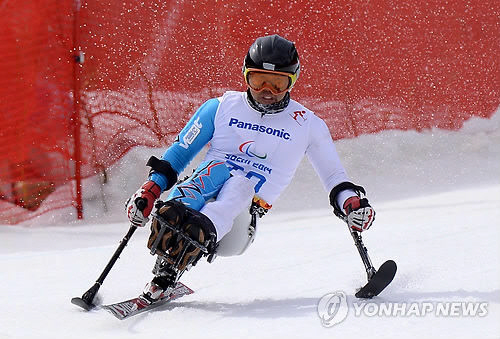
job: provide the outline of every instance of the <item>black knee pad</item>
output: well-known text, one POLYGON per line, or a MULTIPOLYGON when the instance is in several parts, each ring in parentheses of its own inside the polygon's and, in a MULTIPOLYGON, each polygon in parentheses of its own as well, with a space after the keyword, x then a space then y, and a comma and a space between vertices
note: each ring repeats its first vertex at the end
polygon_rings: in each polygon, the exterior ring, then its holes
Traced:
MULTIPOLYGON (((186 218, 186 213, 187 209, 185 205, 179 202, 171 200, 166 202, 158 202, 156 205, 157 211, 156 213, 171 226, 175 228, 181 228, 186 218)), ((156 247, 156 254, 165 255, 166 253, 175 241, 174 231, 170 230, 166 230, 161 236, 161 239, 156 247)), ((152 250, 153 245, 160 234, 161 227, 161 223, 156 216, 153 216, 151 227, 151 233, 148 240, 147 247, 152 250)))
POLYGON ((187 207, 183 203, 173 200, 165 202, 161 202, 157 204, 157 216, 154 216, 151 225, 151 233, 148 242, 148 247, 151 251, 155 246, 154 253, 163 256, 169 255, 175 257, 181 253, 185 246, 191 246, 192 248, 187 248, 188 251, 192 251, 199 253, 198 249, 180 236, 177 232, 168 228, 161 231, 162 223, 166 221, 169 225, 198 243, 205 246, 210 254, 215 251, 217 234, 215 227, 210 219, 200 212, 187 207), (156 239, 161 236, 160 240, 156 239), (160 223, 159 217, 162 221, 160 223))
POLYGON ((192 210, 188 210, 187 217, 184 223, 183 229, 187 233, 195 240, 203 242, 210 238, 210 234, 216 234, 216 229, 212 222, 208 217, 201 213, 197 211, 192 210), (201 231, 204 235, 204 240, 199 239, 201 231))

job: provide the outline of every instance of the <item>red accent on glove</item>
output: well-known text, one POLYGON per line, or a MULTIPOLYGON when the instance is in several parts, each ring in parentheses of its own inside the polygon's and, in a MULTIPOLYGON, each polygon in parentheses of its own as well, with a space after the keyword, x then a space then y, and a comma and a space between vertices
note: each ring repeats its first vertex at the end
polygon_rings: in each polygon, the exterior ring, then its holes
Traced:
POLYGON ((347 215, 353 211, 359 209, 360 207, 360 198, 357 196, 352 196, 345 201, 343 207, 345 214, 347 215))
POLYGON ((142 213, 144 217, 148 217, 152 210, 155 200, 159 198, 161 193, 161 188, 153 181, 148 181, 141 187, 143 191, 142 195, 141 193, 141 198, 146 199, 147 203, 147 205, 142 212, 142 213))

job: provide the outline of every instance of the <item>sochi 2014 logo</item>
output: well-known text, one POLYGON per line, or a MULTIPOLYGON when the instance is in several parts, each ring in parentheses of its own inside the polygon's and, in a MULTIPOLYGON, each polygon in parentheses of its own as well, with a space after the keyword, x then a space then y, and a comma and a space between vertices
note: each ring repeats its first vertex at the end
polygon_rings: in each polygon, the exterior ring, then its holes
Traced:
POLYGON ((255 152, 255 146, 254 141, 246 141, 239 146, 239 151, 245 154, 250 157, 256 157, 260 159, 264 159, 268 158, 266 153, 262 154, 260 154, 257 152, 255 152))

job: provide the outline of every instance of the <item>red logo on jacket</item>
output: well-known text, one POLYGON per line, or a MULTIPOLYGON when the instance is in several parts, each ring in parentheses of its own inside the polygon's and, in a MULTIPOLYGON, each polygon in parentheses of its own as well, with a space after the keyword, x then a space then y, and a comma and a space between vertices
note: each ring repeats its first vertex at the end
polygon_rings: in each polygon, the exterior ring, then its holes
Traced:
POLYGON ((295 111, 292 113, 290 113, 290 116, 300 125, 307 120, 306 113, 306 111, 295 111))

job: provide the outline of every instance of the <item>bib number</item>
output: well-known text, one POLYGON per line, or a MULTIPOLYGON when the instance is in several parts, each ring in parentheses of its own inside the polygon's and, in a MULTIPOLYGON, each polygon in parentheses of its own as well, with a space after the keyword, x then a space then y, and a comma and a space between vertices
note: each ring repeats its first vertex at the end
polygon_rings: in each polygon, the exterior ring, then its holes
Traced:
MULTIPOLYGON (((245 177, 249 179, 255 178, 259 179, 254 189, 256 193, 258 193, 263 184, 267 181, 266 177, 259 173, 252 171, 248 171, 245 177)), ((226 160, 226 164, 227 164, 230 171, 234 171, 233 170, 237 171, 241 170, 241 171, 245 172, 243 167, 229 160, 226 160)))

